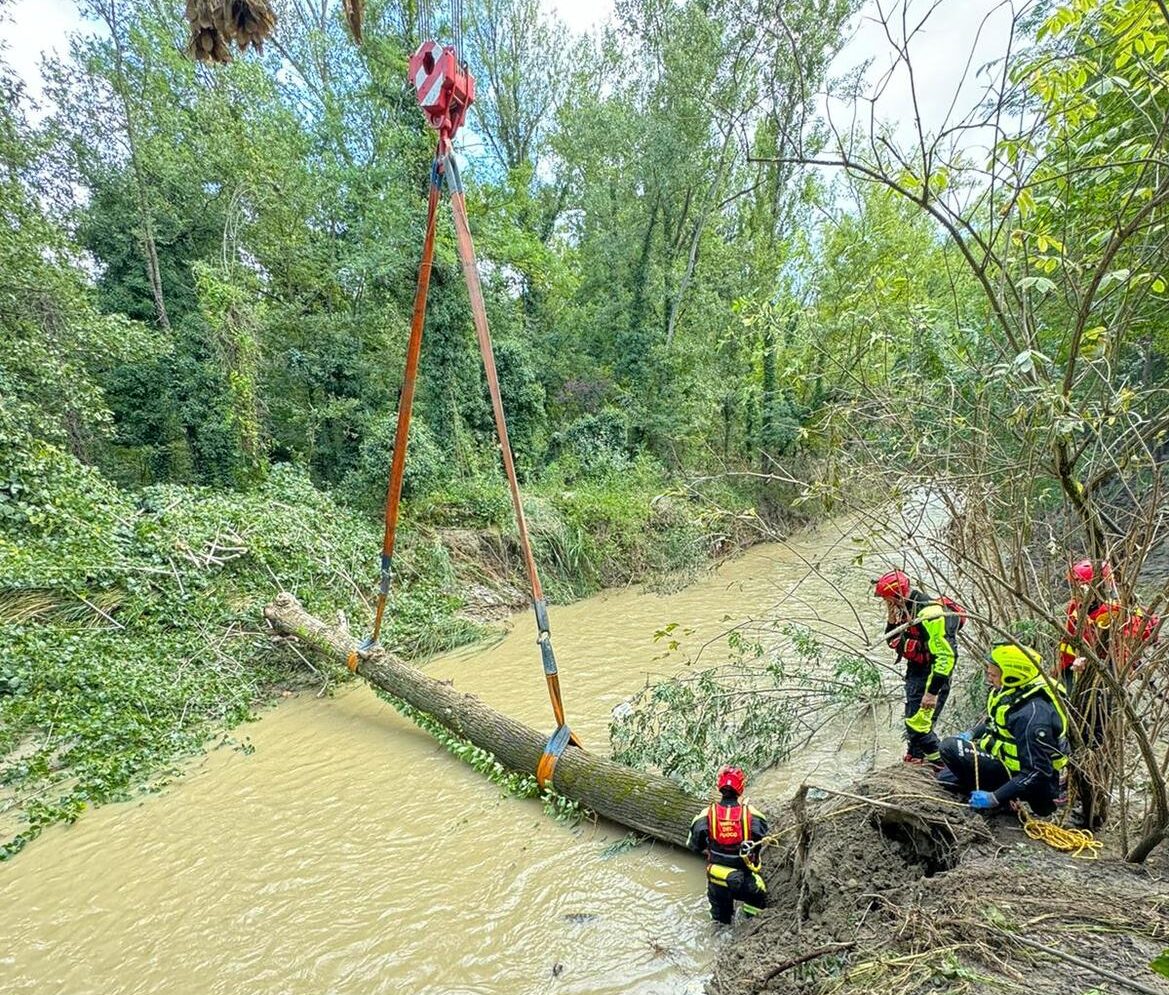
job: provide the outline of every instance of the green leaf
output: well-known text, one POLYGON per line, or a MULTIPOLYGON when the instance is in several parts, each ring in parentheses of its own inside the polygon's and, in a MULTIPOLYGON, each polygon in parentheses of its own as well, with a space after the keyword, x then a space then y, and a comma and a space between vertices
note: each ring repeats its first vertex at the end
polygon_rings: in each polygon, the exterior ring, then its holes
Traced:
POLYGON ((1169 978, 1169 948, 1167 948, 1156 958, 1150 962, 1149 966, 1152 971, 1164 977, 1169 978))
POLYGON ((1045 294, 1055 289, 1055 283, 1046 277, 1030 276, 1019 280, 1017 284, 1020 289, 1029 289, 1033 288, 1037 293, 1045 294))
POLYGON ((1108 272, 1100 279, 1099 288, 1102 289, 1112 282, 1122 283, 1128 280, 1131 274, 1131 269, 1123 268, 1108 272))

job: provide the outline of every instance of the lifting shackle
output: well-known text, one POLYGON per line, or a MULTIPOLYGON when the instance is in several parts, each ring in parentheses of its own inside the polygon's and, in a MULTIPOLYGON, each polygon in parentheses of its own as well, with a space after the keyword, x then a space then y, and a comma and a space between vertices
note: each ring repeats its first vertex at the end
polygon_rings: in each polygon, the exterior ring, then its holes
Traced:
POLYGON ((475 80, 465 66, 459 63, 456 49, 452 46, 443 46, 431 39, 423 42, 409 60, 408 68, 409 78, 413 85, 421 108, 429 125, 440 133, 440 137, 449 141, 463 124, 475 94, 475 80))

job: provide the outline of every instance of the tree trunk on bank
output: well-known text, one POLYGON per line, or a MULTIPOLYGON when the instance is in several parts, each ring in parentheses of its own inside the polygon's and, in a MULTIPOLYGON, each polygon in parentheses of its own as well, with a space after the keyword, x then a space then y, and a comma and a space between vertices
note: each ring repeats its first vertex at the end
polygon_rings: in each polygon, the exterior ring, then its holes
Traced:
MULTIPOLYGON (((684 847, 691 819, 709 802, 687 793, 670 780, 622 765, 569 745, 556 764, 552 785, 557 792, 607 819, 663 842, 684 847)), ((436 681, 379 648, 358 654, 357 672, 374 686, 427 713, 457 735, 494 754, 502 766, 522 774, 534 774, 548 737, 490 708, 473 695, 457 691, 451 684, 436 681)), ((345 665, 357 646, 347 631, 329 626, 307 613, 293 595, 284 592, 263 610, 266 618, 280 633, 296 637, 307 648, 334 664, 345 665)))

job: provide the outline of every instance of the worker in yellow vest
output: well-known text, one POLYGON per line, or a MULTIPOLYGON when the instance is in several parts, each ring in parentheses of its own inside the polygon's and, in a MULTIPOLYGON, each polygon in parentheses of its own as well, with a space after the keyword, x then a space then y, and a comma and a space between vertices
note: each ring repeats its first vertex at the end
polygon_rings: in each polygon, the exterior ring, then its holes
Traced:
POLYGON ((729 924, 732 920, 735 901, 741 902, 744 915, 755 916, 767 903, 766 885, 759 871, 758 848, 750 846, 766 837, 768 830, 765 818, 742 797, 746 780, 743 769, 725 765, 718 773, 717 782, 720 798, 697 815, 690 826, 688 845, 693 852, 707 854, 707 894, 714 922, 729 924))
POLYGON ((958 653, 957 636, 966 619, 966 611, 954 600, 945 596, 933 598, 912 587, 909 576, 903 570, 891 570, 874 581, 874 595, 884 600, 887 610, 886 627, 887 643, 897 654, 897 662, 905 661, 905 733, 908 743, 904 761, 911 764, 928 764, 936 767, 940 764, 939 739, 934 730, 947 700, 958 653))
POLYGON ((971 808, 990 812, 1016 800, 1025 801, 1038 816, 1052 814, 1060 791, 1059 775, 1066 765, 1065 740, 1068 729, 1068 715, 1061 690, 1040 672, 1041 656, 1035 649, 1011 643, 994 645, 986 659, 986 675, 989 686, 986 718, 973 730, 941 741, 940 752, 945 769, 938 774, 939 783, 960 793, 968 794, 971 808))

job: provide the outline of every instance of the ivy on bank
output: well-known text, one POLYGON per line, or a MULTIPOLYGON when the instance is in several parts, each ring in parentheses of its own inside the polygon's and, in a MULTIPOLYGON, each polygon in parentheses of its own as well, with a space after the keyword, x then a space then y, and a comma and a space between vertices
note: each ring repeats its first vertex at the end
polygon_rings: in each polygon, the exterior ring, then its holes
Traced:
MULTIPOLYGON (((369 611, 365 591, 377 537, 372 526, 316 489, 302 469, 278 465, 255 491, 243 493, 166 485, 126 492, 50 443, 0 428, 0 708, 0 859, 9 858, 53 822, 72 822, 90 805, 126 799, 173 773, 175 761, 198 752, 216 731, 248 720, 277 687, 304 681, 300 661, 272 643, 260 626, 260 610, 278 589, 295 589, 315 611, 361 617, 369 611)), ((455 616, 460 603, 443 573, 419 568, 417 550, 405 549, 391 632, 394 643, 418 653, 456 646, 477 635, 477 627, 455 616)))
MULTIPOLYGON (((369 618, 373 552, 379 547, 375 524, 316 488, 302 467, 274 465, 263 482, 247 493, 170 485, 125 490, 52 443, 0 425, 0 729, 0 860, 12 856, 51 823, 73 821, 90 805, 126 799, 172 775, 177 761, 198 752, 215 732, 247 720, 278 688, 305 680, 300 659, 272 643, 260 627, 261 607, 280 589, 294 590, 316 614, 369 618)), ((659 472, 644 464, 619 477, 579 482, 572 490, 552 478, 531 501, 533 528, 552 582, 566 598, 612 579, 608 573, 620 566, 627 581, 653 570, 693 569, 706 554, 693 520, 660 496, 666 483, 659 472)), ((387 641, 406 657, 441 651, 474 639, 482 630, 459 616, 461 571, 480 567, 457 561, 438 539, 408 532, 400 545, 387 641)), ((535 781, 506 777, 501 784, 513 794, 542 798, 549 813, 571 821, 583 814, 571 801, 535 790, 535 781)), ((447 746, 478 769, 499 776, 497 761, 453 740, 447 746)), ((486 480, 466 487, 487 494, 486 480)), ((414 511, 438 517, 433 504, 414 511)))

